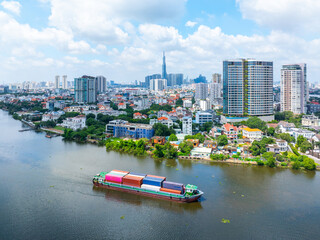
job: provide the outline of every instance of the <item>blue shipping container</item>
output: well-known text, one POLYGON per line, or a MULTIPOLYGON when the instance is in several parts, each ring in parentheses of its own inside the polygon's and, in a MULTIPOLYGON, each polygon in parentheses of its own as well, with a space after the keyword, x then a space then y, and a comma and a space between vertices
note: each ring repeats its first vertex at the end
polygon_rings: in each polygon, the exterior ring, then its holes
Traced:
POLYGON ((146 184, 160 187, 162 186, 162 182, 165 180, 159 178, 145 177, 143 180, 143 184, 146 184))
POLYGON ((163 184, 163 188, 173 189, 174 190, 178 190, 182 191, 183 189, 183 184, 179 183, 172 182, 166 181, 164 181, 163 184))

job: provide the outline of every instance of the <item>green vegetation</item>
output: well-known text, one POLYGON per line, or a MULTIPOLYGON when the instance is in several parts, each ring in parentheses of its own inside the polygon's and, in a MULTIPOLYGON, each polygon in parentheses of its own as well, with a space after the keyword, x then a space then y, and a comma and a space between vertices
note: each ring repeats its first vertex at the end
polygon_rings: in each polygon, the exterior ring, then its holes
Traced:
POLYGON ((267 135, 270 136, 274 136, 275 133, 275 129, 272 127, 271 127, 267 129, 267 135))
POLYGON ((252 153, 253 156, 257 156, 262 154, 266 152, 266 145, 269 144, 274 144, 275 142, 275 140, 271 138, 264 137, 261 141, 253 141, 252 145, 249 148, 249 149, 252 153))
POLYGON ((195 135, 186 135, 184 139, 186 140, 189 139, 199 139, 200 143, 203 143, 205 141, 205 137, 200 133, 199 133, 195 135))
POLYGON ((168 112, 172 111, 172 106, 171 106, 167 104, 168 105, 164 105, 154 104, 154 103, 150 106, 150 110, 157 111, 163 110, 168 112))
POLYGON ((176 102, 176 106, 183 106, 183 101, 180 97, 176 102))
POLYGON ((307 151, 312 149, 312 144, 304 137, 300 135, 299 137, 298 135, 297 141, 297 145, 300 149, 301 152, 305 153, 307 151))
POLYGON ((217 142, 218 146, 224 146, 228 144, 228 139, 226 135, 221 135, 217 138, 217 142))
POLYGON ((229 158, 229 156, 225 156, 224 154, 211 154, 210 157, 212 160, 224 160, 229 158))
POLYGON ((290 123, 294 123, 296 127, 301 127, 302 123, 302 116, 303 114, 295 116, 292 112, 288 111, 282 111, 284 112, 279 112, 275 113, 275 120, 280 121, 286 121, 290 123))
POLYGON ((171 134, 175 134, 175 132, 172 127, 168 128, 166 125, 159 123, 155 123, 153 126, 153 128, 155 132, 154 136, 170 136, 171 134))
POLYGON ((178 139, 176 135, 175 134, 171 134, 169 137, 168 141, 178 141, 178 139))
POLYGON ((205 132, 210 132, 210 131, 212 128, 213 122, 207 122, 199 126, 200 129, 198 130, 205 132))
POLYGON ((178 155, 178 153, 176 149, 168 142, 164 145, 155 144, 155 150, 153 152, 153 156, 156 158, 160 158, 175 159, 178 155))
POLYGON ((288 143, 295 142, 295 138, 293 137, 288 133, 281 133, 279 134, 275 134, 273 135, 277 138, 279 138, 288 142, 288 143))
POLYGON ((179 148, 180 152, 178 152, 178 155, 181 156, 189 156, 191 151, 193 148, 193 143, 188 141, 183 141, 183 142, 179 144, 179 148))
POLYGON ((130 153, 135 155, 138 156, 142 156, 146 155, 146 142, 142 140, 141 139, 137 141, 129 140, 125 140, 119 139, 121 140, 115 140, 107 139, 105 143, 106 149, 107 151, 112 150, 120 152, 130 153))

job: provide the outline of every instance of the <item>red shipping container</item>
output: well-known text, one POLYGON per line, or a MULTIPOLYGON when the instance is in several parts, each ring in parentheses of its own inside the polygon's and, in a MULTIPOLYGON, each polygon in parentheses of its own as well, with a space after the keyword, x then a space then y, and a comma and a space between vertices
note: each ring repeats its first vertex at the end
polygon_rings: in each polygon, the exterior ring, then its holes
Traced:
POLYGON ((123 183, 122 181, 122 183, 126 185, 135 186, 140 187, 142 183, 143 177, 128 175, 127 175, 122 178, 123 183))
POLYGON ((177 194, 181 194, 181 191, 177 190, 170 189, 164 188, 160 188, 160 191, 171 193, 177 194))

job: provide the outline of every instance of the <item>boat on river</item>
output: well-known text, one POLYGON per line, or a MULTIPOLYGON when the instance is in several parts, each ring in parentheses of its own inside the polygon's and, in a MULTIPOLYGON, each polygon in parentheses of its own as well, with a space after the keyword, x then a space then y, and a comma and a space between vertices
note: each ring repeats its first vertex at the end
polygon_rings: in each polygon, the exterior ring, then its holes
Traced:
POLYGON ((130 172, 126 171, 117 170, 113 170, 109 172, 101 172, 93 177, 93 184, 96 186, 113 190, 131 193, 133 194, 146 196, 161 199, 185 203, 197 201, 204 193, 202 191, 198 190, 197 186, 189 184, 186 185, 179 183, 167 181, 165 177, 153 175, 149 175, 130 172))

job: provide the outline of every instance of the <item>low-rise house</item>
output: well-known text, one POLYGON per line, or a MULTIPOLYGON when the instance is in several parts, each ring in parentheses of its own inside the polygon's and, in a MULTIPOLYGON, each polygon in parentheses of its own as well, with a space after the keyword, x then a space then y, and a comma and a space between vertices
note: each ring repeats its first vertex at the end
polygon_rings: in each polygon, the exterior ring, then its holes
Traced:
POLYGON ((164 145, 166 141, 165 138, 166 137, 160 136, 155 136, 151 138, 151 142, 152 146, 155 146, 157 144, 164 145))
POLYGON ((216 148, 216 142, 215 142, 211 140, 205 140, 203 144, 204 147, 209 148, 216 148))
POLYGON ((64 112, 62 111, 58 112, 54 112, 46 114, 43 114, 42 116, 42 120, 40 121, 54 121, 58 120, 60 116, 64 114, 64 112))
POLYGON ((138 112, 137 112, 133 114, 133 119, 142 119, 142 114, 138 112))
POLYGON ((90 106, 86 105, 84 106, 74 106, 66 107, 63 109, 65 113, 66 112, 81 112, 90 110, 90 106))
POLYGON ((315 133, 311 131, 303 129, 294 128, 293 130, 292 128, 292 135, 295 139, 299 138, 297 137, 300 136, 300 135, 308 139, 309 140, 313 139, 311 138, 315 136, 315 133))
POLYGON ((280 121, 278 124, 280 132, 282 133, 291 132, 294 127, 295 129, 295 127, 294 123, 289 123, 284 121, 280 121))
POLYGON ((234 141, 238 139, 238 135, 239 131, 238 128, 231 124, 227 123, 225 124, 224 124, 222 128, 223 134, 227 136, 227 137, 230 141, 234 141))
POLYGON ((122 102, 118 104, 118 109, 126 109, 126 104, 122 102))
POLYGON ((160 123, 167 126, 168 128, 173 127, 173 121, 167 117, 162 116, 164 117, 160 117, 157 119, 150 119, 150 125, 152 125, 152 126, 156 123, 160 123))
POLYGON ((279 126, 278 125, 277 123, 268 123, 266 124, 268 128, 272 128, 271 127, 275 129, 279 126))
POLYGON ((259 141, 262 139, 262 131, 259 129, 252 129, 248 127, 243 129, 242 130, 243 137, 247 137, 248 138, 252 141, 256 140, 259 141))
POLYGON ((270 144, 266 146, 267 153, 268 152, 272 152, 278 154, 280 153, 280 147, 276 144, 270 144))
POLYGON ((78 116, 71 118, 69 118, 65 119, 61 125, 62 126, 66 128, 69 128, 75 131, 75 130, 82 129, 86 127, 86 119, 85 115, 78 115, 78 116))
POLYGON ((200 143, 200 140, 198 139, 188 139, 186 140, 193 143, 193 147, 198 147, 200 143))
POLYGON ((277 139, 276 142, 276 143, 279 147, 280 148, 280 152, 283 152, 288 151, 288 145, 287 141, 281 139, 277 139))
POLYGON ((204 157, 209 158, 212 152, 212 148, 198 147, 196 147, 191 150, 190 155, 194 157, 204 157))
POLYGON ((320 121, 318 117, 313 114, 311 115, 304 115, 302 118, 302 126, 309 127, 319 127, 319 121, 320 121))

